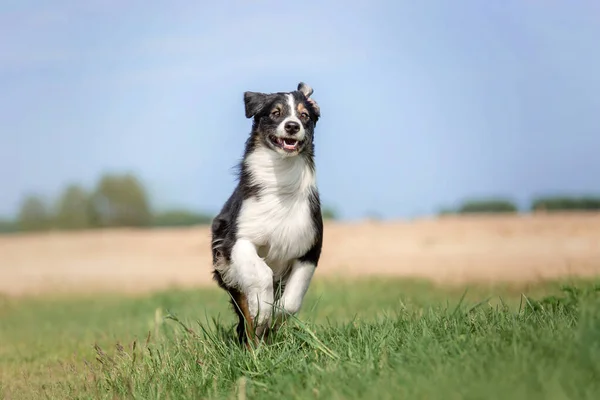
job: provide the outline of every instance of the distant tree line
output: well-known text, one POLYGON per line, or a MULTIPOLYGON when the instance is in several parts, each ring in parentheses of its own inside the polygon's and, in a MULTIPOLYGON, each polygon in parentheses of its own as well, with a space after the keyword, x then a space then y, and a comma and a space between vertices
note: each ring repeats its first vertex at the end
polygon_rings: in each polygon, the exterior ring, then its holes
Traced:
MULTIPOLYGON (((78 184, 71 184, 66 187, 54 202, 47 202, 41 195, 27 195, 21 203, 18 213, 14 219, 0 219, 0 234, 4 233, 61 230, 76 230, 123 227, 148 228, 179 227, 210 224, 214 216, 204 213, 181 209, 172 209, 159 212, 155 212, 151 209, 149 196, 141 181, 132 174, 104 174, 98 181, 93 189, 89 190, 78 184)), ((336 214, 332 208, 323 207, 323 219, 336 219, 336 214)))
MULTIPOLYGON (((600 196, 582 196, 578 197, 560 196, 546 196, 533 199, 527 211, 535 212, 548 211, 546 212, 569 211, 596 211, 600 210, 600 196)), ((516 203, 509 199, 501 198, 489 198, 487 199, 470 199, 465 201, 456 208, 452 209, 445 208, 440 211, 440 215, 457 214, 494 213, 517 213, 519 209, 516 203)))
POLYGON ((535 211, 567 211, 571 210, 592 211, 600 210, 600 197, 545 197, 534 200, 531 208, 535 211))
POLYGON ((116 227, 134 227, 143 228, 198 225, 211 223, 212 215, 179 209, 155 212, 151 209, 149 196, 140 180, 132 174, 104 174, 91 191, 78 184, 71 184, 66 187, 54 202, 47 202, 41 195, 27 195, 21 203, 17 216, 12 220, 0 220, 0 233, 58 230, 74 230, 116 227))

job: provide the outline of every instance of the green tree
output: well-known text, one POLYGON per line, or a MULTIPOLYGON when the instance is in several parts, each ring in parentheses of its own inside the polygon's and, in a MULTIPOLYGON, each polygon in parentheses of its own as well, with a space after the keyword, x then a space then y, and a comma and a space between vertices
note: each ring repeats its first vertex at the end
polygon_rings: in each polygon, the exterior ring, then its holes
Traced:
POLYGON ((548 196, 534 199, 530 208, 534 211, 568 211, 572 210, 583 211, 593 211, 600 210, 600 197, 589 196, 585 197, 548 196))
POLYGON ((16 221, 7 219, 0 219, 0 234, 9 233, 13 233, 17 231, 18 231, 18 225, 16 221))
POLYGON ((204 225, 208 224, 212 221, 212 217, 209 215, 201 213, 195 213, 190 211, 177 209, 174 209, 156 214, 153 219, 152 225, 156 227, 178 227, 183 226, 204 225))
POLYGON ((102 227, 139 227, 151 225, 152 220, 152 216, 149 202, 147 194, 142 184, 136 177, 131 174, 118 175, 114 174, 105 174, 99 181, 93 195, 90 206, 92 222, 96 225, 102 227))
POLYGON ((23 201, 19 211, 17 220, 18 228, 23 231, 41 231, 49 229, 52 223, 52 219, 50 214, 44 201, 41 197, 34 195, 28 195, 23 201))
POLYGON ((90 204, 90 196, 83 188, 76 184, 72 184, 67 187, 59 199, 57 205, 57 212, 55 222, 56 226, 61 229, 85 229, 91 227, 90 204))
POLYGON ((332 207, 330 207, 324 206, 326 207, 322 207, 322 218, 325 220, 333 220, 337 219, 337 215, 335 211, 332 207))
POLYGON ((518 211, 517 207, 511 200, 501 199, 475 199, 466 201, 462 203, 457 212, 463 214, 474 213, 514 213, 518 211))
POLYGON ((438 213, 439 216, 445 216, 452 215, 456 214, 456 210, 452 209, 453 208, 444 207, 439 210, 438 213))

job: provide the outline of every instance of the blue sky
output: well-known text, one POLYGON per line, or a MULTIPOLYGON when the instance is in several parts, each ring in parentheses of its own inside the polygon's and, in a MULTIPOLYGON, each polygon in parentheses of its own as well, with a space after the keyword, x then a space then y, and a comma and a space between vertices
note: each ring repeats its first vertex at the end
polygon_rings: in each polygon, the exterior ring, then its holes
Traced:
POLYGON ((420 1, 321 2, 241 1, 213 2, 187 1, 1 1, 0 8, 0 215, 14 214, 23 195, 36 192, 52 198, 70 181, 91 187, 103 171, 134 171, 144 180, 158 209, 176 205, 216 212, 236 185, 232 167, 238 162, 251 125, 243 113, 242 93, 247 90, 271 92, 293 90, 300 80, 311 84, 323 113, 316 132, 318 181, 324 202, 336 208, 344 218, 359 218, 370 212, 392 219, 427 214, 468 197, 503 195, 524 203, 537 193, 600 193, 600 3, 595 1, 420 1))

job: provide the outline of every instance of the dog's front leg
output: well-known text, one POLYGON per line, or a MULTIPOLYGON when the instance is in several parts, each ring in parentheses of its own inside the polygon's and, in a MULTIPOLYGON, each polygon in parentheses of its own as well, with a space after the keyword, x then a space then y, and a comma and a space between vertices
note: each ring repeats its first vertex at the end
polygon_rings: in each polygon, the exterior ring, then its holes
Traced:
POLYGON ((276 312, 278 323, 285 317, 285 314, 290 314, 294 315, 298 313, 302 305, 305 296, 313 276, 316 267, 314 263, 303 261, 295 260, 292 266, 292 269, 288 278, 276 312))
POLYGON ((271 269, 257 253, 256 248, 252 242, 244 239, 239 239, 233 247, 231 257, 231 273, 240 289, 246 297, 250 314, 253 321, 247 321, 254 326, 254 330, 257 336, 261 337, 271 320, 274 297, 273 288, 273 272, 271 269))

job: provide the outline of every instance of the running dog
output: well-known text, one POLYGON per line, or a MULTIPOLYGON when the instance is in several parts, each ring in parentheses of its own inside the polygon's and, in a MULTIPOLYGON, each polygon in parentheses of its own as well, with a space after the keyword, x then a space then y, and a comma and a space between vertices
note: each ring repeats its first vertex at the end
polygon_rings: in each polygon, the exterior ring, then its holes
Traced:
POLYGON ((251 132, 246 141, 243 158, 239 165, 239 179, 236 187, 212 223, 212 239, 213 275, 219 286, 230 294, 233 307, 238 316, 237 335, 241 344, 250 345, 249 338, 256 344, 272 329, 278 327, 287 314, 294 315, 299 311, 320 258, 323 240, 323 225, 319 193, 317 188, 314 155, 314 134, 315 126, 320 117, 320 107, 311 97, 313 89, 301 81, 296 91, 272 93, 244 92, 245 116, 253 119, 251 132))

